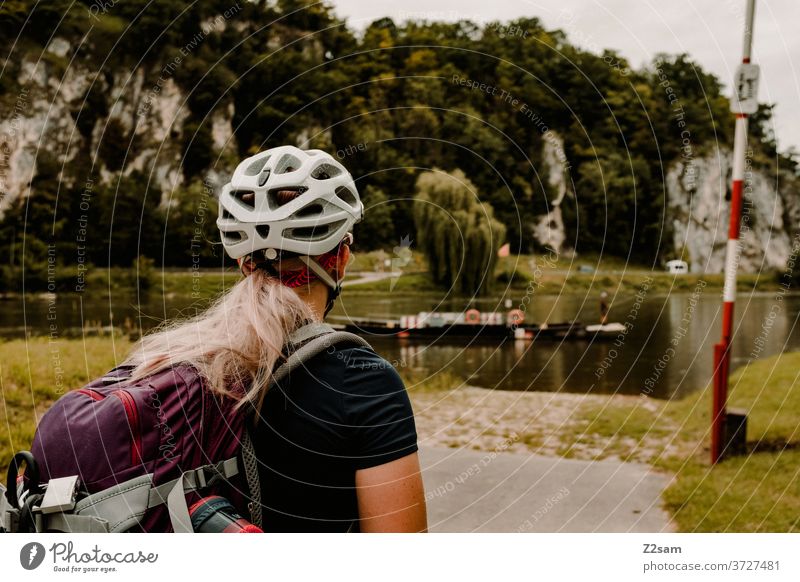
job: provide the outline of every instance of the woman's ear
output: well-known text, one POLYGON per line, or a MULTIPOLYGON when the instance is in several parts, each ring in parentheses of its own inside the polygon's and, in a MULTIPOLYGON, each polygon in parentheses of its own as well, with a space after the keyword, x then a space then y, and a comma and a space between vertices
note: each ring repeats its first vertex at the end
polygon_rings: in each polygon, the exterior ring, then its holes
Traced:
POLYGON ((349 246, 345 244, 341 247, 337 261, 336 265, 337 269, 337 280, 341 281, 344 278, 346 269, 351 257, 351 252, 349 246))
POLYGON ((255 266, 249 257, 244 257, 237 259, 240 269, 244 276, 249 276, 255 270, 255 266))

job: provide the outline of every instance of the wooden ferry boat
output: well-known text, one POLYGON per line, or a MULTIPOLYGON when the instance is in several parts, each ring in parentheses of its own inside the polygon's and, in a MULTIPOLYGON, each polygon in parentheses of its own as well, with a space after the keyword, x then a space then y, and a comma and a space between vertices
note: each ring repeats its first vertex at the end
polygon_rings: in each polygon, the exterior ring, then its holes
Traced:
POLYGON ((480 312, 474 308, 463 312, 420 312, 415 315, 402 316, 398 319, 344 318, 333 318, 334 327, 362 335, 400 339, 438 339, 442 338, 493 339, 510 339, 523 341, 546 340, 554 341, 569 340, 609 339, 625 333, 626 328, 618 323, 587 325, 575 320, 562 322, 537 324, 524 322, 524 313, 516 308, 505 313, 495 312, 480 312))

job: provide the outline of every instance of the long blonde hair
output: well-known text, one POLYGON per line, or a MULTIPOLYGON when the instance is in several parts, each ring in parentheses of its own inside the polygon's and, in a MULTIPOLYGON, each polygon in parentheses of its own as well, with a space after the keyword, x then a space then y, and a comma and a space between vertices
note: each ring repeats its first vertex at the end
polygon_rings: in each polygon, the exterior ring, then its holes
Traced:
POLYGON ((192 318, 164 325, 154 333, 145 336, 128 359, 129 363, 135 365, 131 378, 141 378, 178 364, 193 365, 205 379, 207 388, 216 393, 237 399, 236 410, 250 402, 260 410, 274 368, 290 333, 315 318, 310 306, 296 293, 263 270, 257 269, 237 283, 202 313, 192 318))

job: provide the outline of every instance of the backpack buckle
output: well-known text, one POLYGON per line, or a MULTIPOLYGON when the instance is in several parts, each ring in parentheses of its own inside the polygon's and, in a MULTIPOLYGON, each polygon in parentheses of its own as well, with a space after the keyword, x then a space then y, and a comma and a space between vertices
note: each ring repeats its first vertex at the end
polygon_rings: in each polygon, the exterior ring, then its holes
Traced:
POLYGON ((198 490, 213 485, 224 478, 224 474, 221 467, 215 464, 213 465, 207 465, 200 467, 196 470, 196 483, 198 490))

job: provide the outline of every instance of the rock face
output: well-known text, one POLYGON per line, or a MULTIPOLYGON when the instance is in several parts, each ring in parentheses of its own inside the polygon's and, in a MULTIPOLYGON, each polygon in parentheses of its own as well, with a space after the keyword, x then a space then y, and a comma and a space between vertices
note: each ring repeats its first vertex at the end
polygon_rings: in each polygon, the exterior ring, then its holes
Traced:
POLYGON ((548 212, 539 218, 533 226, 533 235, 540 245, 557 252, 561 252, 566 236, 565 228, 561 208, 561 204, 568 192, 566 175, 567 167, 563 140, 557 132, 550 130, 545 134, 542 159, 543 163, 543 178, 555 193, 555 197, 547 202, 548 212))
MULTIPOLYGON (((682 251, 693 272, 721 273, 724 269, 728 233, 732 162, 732 151, 723 149, 690 162, 678 161, 667 173, 668 210, 673 226, 673 244, 677 257, 682 251)), ((793 183, 790 176, 783 174, 770 176, 763 170, 755 170, 749 160, 745 167, 744 195, 739 268, 744 272, 757 272, 767 269, 784 269, 792 252, 793 240, 800 231, 798 216, 798 192, 792 189, 793 183)))
MULTIPOLYGON (((695 273, 721 273, 724 269, 728 233, 732 162, 731 150, 721 149, 698 159, 676 161, 666 173, 667 210, 672 227, 673 258, 683 257, 695 273)), ((800 192, 796 190, 797 180, 786 173, 770 175, 764 170, 756 170, 749 162, 746 166, 739 269, 744 272, 784 269, 790 257, 800 246, 800 192)), ((561 253, 566 239, 564 223, 560 206, 566 196, 572 195, 567 179, 563 154, 563 139, 553 130, 550 137, 544 140, 542 159, 542 181, 546 180, 555 195, 548 203, 549 212, 538 219, 532 226, 532 233, 539 244, 561 253)))
MULTIPOLYGON (((181 162, 186 121, 190 114, 185 93, 164 70, 139 68, 112 74, 96 75, 87 64, 74 59, 62 73, 50 60, 32 57, 22 64, 19 83, 22 88, 11 110, 4 110, 0 119, 0 216, 17 197, 28 194, 30 181, 37 173, 36 158, 44 150, 53 155, 58 163, 67 167, 81 151, 90 153, 94 169, 101 182, 110 182, 115 176, 97 152, 102 141, 113 141, 110 132, 113 128, 123 139, 114 145, 125 152, 123 175, 139 171, 149 176, 154 186, 167 198, 174 188, 182 183, 181 162), (101 95, 105 112, 92 121, 90 109, 99 107, 97 103, 88 106, 84 99, 91 88, 92 95, 101 95), (86 128, 87 118, 92 125, 86 128)), ((210 126, 215 157, 224 152, 237 150, 232 125, 234 112, 232 103, 203 121, 210 126)), ((73 49, 65 39, 55 37, 45 50, 60 59, 71 59, 73 49)), ((66 171, 62 177, 68 186, 71 178, 66 171)))
MULTIPOLYGON (((138 171, 147 175, 166 200, 184 180, 181 164, 189 116, 186 93, 174 82, 167 69, 138 69, 97 76, 89 64, 72 59, 74 49, 66 39, 55 37, 45 49, 50 58, 30 57, 21 64, 19 82, 21 89, 16 96, 6 96, 0 118, 0 217, 14 200, 29 193, 31 179, 38 173, 37 158, 43 150, 52 155, 60 167, 68 167, 80 152, 89 152, 96 177, 109 184, 116 176, 100 155, 101 144, 117 140, 116 148, 124 153, 123 175, 138 171), (101 105, 85 102, 90 89, 93 96, 100 96, 101 105)), ((666 180, 668 216, 672 226, 673 257, 684 256, 693 272, 720 273, 724 266, 728 224, 727 196, 730 189, 731 151, 719 150, 689 161, 677 160, 668 170, 666 180)), ((800 246, 800 194, 796 189, 797 180, 785 174, 769 175, 765 170, 747 169, 740 269, 751 272, 767 269, 783 269, 792 252, 800 246)), ((530 224, 531 234, 540 244, 560 253, 567 240, 561 205, 566 196, 574 196, 562 137, 552 128, 544 134, 540 178, 549 191, 548 212, 530 224)), ((216 110, 202 122, 209 124, 213 159, 235 158, 238 150, 232 125, 235 111, 232 104, 216 110)), ((229 179, 229 159, 209 169, 203 179, 216 190, 229 179)), ((297 145, 308 146, 309 140, 331 142, 331 133, 320 127, 309 127, 297 136, 297 145)), ((64 185, 73 186, 70 172, 63 172, 64 185)))

